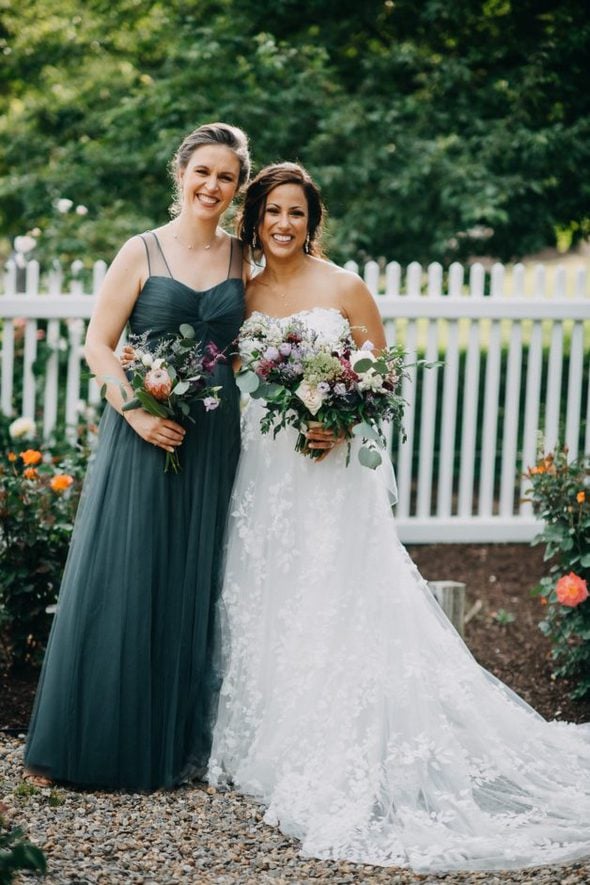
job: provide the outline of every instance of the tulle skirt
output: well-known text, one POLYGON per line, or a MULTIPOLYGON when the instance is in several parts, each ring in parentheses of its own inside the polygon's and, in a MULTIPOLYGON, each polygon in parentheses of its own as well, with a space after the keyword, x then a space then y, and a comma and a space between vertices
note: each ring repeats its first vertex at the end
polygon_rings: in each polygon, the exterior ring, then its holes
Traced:
POLYGON ((354 452, 347 468, 345 446, 318 464, 294 451, 294 434, 259 435, 260 405, 252 403, 246 416, 243 452, 232 500, 225 580, 219 608, 224 652, 224 677, 208 775, 212 784, 231 784, 266 804, 266 820, 301 840, 304 855, 388 866, 410 867, 419 872, 505 869, 575 860, 590 855, 590 735, 586 727, 546 721, 504 685, 479 666, 443 614, 398 539, 383 477, 359 465, 354 452))

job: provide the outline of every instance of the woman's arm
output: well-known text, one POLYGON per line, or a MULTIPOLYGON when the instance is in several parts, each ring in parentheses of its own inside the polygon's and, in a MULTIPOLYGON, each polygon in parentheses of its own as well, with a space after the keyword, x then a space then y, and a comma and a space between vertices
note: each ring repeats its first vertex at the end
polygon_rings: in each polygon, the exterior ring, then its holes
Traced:
POLYGON ((185 433, 184 428, 175 422, 153 416, 141 408, 123 412, 124 399, 122 388, 126 389, 129 400, 134 395, 121 365, 114 352, 123 330, 141 290, 145 272, 145 249, 139 237, 135 237, 125 243, 108 270, 100 290, 97 303, 88 327, 84 351, 86 359, 99 384, 106 384, 106 397, 111 406, 119 412, 142 438, 169 451, 181 443, 185 433))

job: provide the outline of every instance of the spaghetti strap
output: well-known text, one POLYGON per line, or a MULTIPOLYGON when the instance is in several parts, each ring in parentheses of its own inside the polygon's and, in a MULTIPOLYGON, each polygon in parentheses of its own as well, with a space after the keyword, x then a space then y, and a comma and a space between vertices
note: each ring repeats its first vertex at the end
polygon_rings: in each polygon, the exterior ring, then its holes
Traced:
POLYGON ((154 239, 162 259, 170 277, 174 279, 174 277, 172 273, 160 243, 159 239, 154 231, 150 231, 154 239))
POLYGON ((233 237, 230 237, 230 254, 227 274, 226 279, 229 279, 231 274, 232 266, 233 253, 234 239, 233 237))
POLYGON ((148 269, 148 277, 152 275, 151 272, 151 263, 149 250, 147 242, 145 237, 143 234, 139 234, 140 237, 143 243, 145 249, 147 261, 148 269))

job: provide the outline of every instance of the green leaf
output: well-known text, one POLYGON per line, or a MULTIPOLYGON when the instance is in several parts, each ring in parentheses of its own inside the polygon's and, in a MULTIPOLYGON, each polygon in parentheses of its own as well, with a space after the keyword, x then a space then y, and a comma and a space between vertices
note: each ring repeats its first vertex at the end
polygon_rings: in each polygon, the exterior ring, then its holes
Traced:
POLYGON ((358 458, 361 464, 372 469, 376 469, 382 462, 382 457, 376 450, 367 446, 363 446, 359 451, 358 458))
POLYGON ((190 384, 185 381, 179 381, 175 386, 172 391, 172 393, 178 396, 182 396, 185 393, 190 389, 190 384))
POLYGON ((236 378, 236 383, 240 391, 245 394, 252 394, 260 387, 260 380, 254 371, 247 370, 238 374, 236 378))
POLYGON ((130 411, 142 407, 142 404, 139 399, 136 397, 131 400, 125 403, 122 408, 122 411, 130 411))
POLYGON ((189 324, 185 323, 180 325, 179 329, 180 333, 184 339, 195 339, 196 335, 194 327, 189 324))
POLYGON ((375 365, 375 361, 366 358, 356 361, 354 364, 353 369, 355 373, 362 373, 366 372, 371 369, 375 365))
POLYGON ((367 422, 363 422, 353 427, 352 432, 355 437, 358 437, 371 440, 382 444, 381 436, 376 428, 367 422))
POLYGON ((153 415, 164 418, 169 417, 169 411, 150 394, 146 390, 137 391, 137 397, 144 409, 153 415))
POLYGON ((585 553, 580 559, 580 563, 582 567, 586 568, 590 568, 590 553, 585 553))

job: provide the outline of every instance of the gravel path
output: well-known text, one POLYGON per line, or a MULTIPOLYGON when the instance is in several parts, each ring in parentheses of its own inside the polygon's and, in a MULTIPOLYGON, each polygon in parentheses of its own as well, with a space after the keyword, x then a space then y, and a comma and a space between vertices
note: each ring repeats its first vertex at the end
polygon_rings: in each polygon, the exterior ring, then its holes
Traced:
POLYGON ((590 863, 498 874, 490 873, 450 874, 446 876, 420 876, 404 870, 382 869, 360 865, 303 859, 299 856, 297 843, 262 823, 262 816, 258 804, 233 792, 221 793, 193 786, 147 796, 69 791, 61 788, 37 788, 22 780, 22 739, 1 735, 0 740, 0 800, 8 809, 8 820, 24 828, 28 837, 46 851, 50 872, 45 880, 23 874, 17 882, 43 881, 55 885, 133 885, 171 885, 176 882, 199 885, 273 885, 327 881, 339 885, 385 883, 389 885, 477 883, 537 883, 543 885, 582 885, 590 880, 590 863))

